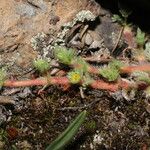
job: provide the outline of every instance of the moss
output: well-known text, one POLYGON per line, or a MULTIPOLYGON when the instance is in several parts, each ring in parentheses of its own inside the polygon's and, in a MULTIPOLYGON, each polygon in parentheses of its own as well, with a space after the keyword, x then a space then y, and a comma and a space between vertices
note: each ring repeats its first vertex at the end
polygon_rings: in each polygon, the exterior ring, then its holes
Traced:
POLYGON ((96 128, 96 122, 94 120, 90 120, 90 121, 85 123, 85 125, 84 125, 87 131, 91 132, 95 130, 96 128))

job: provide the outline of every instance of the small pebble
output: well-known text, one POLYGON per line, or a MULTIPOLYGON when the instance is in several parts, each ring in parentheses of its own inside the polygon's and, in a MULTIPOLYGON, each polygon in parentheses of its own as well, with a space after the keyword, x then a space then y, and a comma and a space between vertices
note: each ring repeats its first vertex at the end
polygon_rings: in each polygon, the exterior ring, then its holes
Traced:
POLYGON ((93 38, 92 37, 88 32, 85 37, 85 44, 87 45, 91 45, 93 41, 93 38))
POLYGON ((60 22, 60 17, 58 16, 51 16, 49 23, 53 25, 56 25, 59 20, 60 22))
POLYGON ((90 46, 90 48, 94 49, 99 48, 101 48, 103 45, 104 44, 100 41, 94 40, 90 46))

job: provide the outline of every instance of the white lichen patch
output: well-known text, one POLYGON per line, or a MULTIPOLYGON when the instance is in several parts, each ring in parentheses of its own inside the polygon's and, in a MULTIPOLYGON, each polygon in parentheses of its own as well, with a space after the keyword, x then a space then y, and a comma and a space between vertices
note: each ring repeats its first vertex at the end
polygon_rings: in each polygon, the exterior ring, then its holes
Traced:
POLYGON ((96 17, 91 11, 87 10, 83 10, 79 12, 76 16, 75 20, 78 21, 83 22, 87 20, 88 21, 94 21, 96 17))
POLYGON ((97 18, 96 17, 91 11, 87 10, 83 10, 81 11, 77 14, 76 15, 74 19, 70 22, 64 24, 63 27, 72 27, 78 22, 93 21, 97 18))
POLYGON ((79 12, 71 22, 66 23, 61 27, 63 28, 62 31, 57 34, 56 38, 52 37, 50 41, 45 40, 48 38, 50 38, 46 34, 42 32, 43 33, 38 33, 36 36, 32 37, 31 41, 31 45, 33 48, 33 49, 37 51, 39 55, 38 54, 38 58, 47 58, 48 62, 49 61, 52 59, 49 57, 53 57, 53 51, 56 46, 65 46, 65 39, 66 35, 73 26, 79 22, 92 21, 94 21, 96 17, 91 11, 87 10, 83 10, 79 12))
POLYGON ((51 57, 49 56, 51 52, 51 48, 52 50, 54 46, 48 43, 50 43, 54 40, 52 39, 48 41, 47 40, 48 37, 45 33, 41 32, 42 33, 38 33, 36 36, 32 37, 30 41, 31 43, 32 48, 38 52, 38 59, 48 59, 46 60, 51 61, 51 57))
POLYGON ((92 143, 90 143, 90 149, 96 150, 96 145, 101 145, 104 139, 101 135, 101 134, 97 129, 96 134, 94 134, 92 143))
POLYGON ((133 71, 135 72, 131 73, 131 77, 137 78, 140 77, 149 78, 149 74, 145 72, 141 71, 133 71))
POLYGON ((99 132, 100 131, 97 131, 93 138, 93 143, 94 145, 98 144, 98 145, 102 144, 103 139, 104 140, 99 132))
POLYGON ((112 32, 110 37, 112 40, 113 45, 115 45, 118 37, 118 34, 114 32, 112 32))
POLYGON ((57 38, 55 42, 55 45, 63 45, 64 47, 65 43, 65 37, 68 32, 73 26, 79 22, 83 22, 82 23, 86 21, 93 21, 97 18, 96 17, 91 11, 87 10, 83 10, 79 12, 71 22, 68 22, 63 25, 63 29, 59 34, 58 32, 57 38))
POLYGON ((145 47, 144 54, 146 58, 146 59, 150 61, 150 42, 149 42, 145 44, 145 47))
POLYGON ((30 41, 31 43, 32 48, 35 50, 39 49, 40 47, 46 45, 45 41, 46 35, 46 34, 42 32, 40 33, 39 33, 35 36, 32 37, 30 41))

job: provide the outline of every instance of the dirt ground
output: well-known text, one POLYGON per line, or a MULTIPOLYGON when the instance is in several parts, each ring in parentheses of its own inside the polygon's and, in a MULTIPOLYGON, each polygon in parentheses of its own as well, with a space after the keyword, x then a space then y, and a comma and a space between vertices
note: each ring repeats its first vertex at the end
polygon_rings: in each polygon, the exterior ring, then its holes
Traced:
MULTIPOLYGON (((88 114, 84 123, 72 142, 64 149, 83 150, 148 150, 150 147, 150 98, 146 97, 143 91, 136 91, 136 93, 127 93, 123 90, 119 90, 115 92, 89 88, 84 89, 79 86, 75 85, 66 90, 61 86, 56 86, 50 85, 45 88, 39 95, 39 92, 44 86, 39 86, 11 88, 5 87, 0 88, 0 149, 5 150, 44 150, 69 124, 79 112, 86 109, 88 114)), ((6 1, 0 0, 0 67, 6 67, 7 71, 7 78, 11 80, 23 80, 36 78, 39 74, 35 70, 33 66, 33 60, 37 58, 46 58, 51 61, 56 65, 58 64, 53 54, 53 46, 61 44, 75 49, 77 53, 92 65, 96 67, 101 67, 108 64, 108 60, 113 58, 122 59, 122 51, 126 48, 127 44, 124 37, 120 37, 119 42, 117 42, 122 26, 117 22, 112 22, 112 17, 114 13, 119 13, 118 5, 110 7, 109 5, 102 1, 98 3, 92 0, 63 0, 8 0, 6 1), (94 18, 90 18, 88 21, 78 22, 77 14, 83 10, 89 11, 93 13, 94 18), (71 22, 76 21, 75 25, 67 27, 66 23, 71 22), (80 37, 80 40, 75 40, 76 37, 80 37), (70 32, 65 32, 65 30, 70 32)), ((146 33, 149 38, 149 29, 135 19, 133 14, 129 20, 132 24, 134 29, 140 26, 146 33)), ((124 61, 130 64, 135 64, 139 63, 134 60, 131 53, 127 51, 124 56, 124 61)), ((56 71, 55 68, 50 70, 51 74, 56 71)), ((132 33, 135 34, 135 29, 132 33)), ((98 78, 96 75, 94 78, 98 78)))

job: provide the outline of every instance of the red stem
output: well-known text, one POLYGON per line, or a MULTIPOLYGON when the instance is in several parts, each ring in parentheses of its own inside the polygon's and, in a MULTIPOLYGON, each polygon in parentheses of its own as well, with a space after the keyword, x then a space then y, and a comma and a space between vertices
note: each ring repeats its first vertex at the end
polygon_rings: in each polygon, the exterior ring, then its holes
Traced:
MULTIPOLYGON (((5 81, 3 86, 8 87, 20 87, 29 86, 42 85, 51 84, 60 85, 58 84, 63 85, 70 85, 70 82, 67 77, 51 77, 47 79, 45 78, 40 78, 32 80, 16 81, 11 81, 9 80, 5 81)), ((115 91, 119 89, 119 88, 123 88, 125 89, 131 87, 132 85, 126 82, 121 80, 116 83, 108 83, 102 80, 95 80, 89 85, 93 88, 98 89, 108 90, 111 91, 115 91)))
POLYGON ((64 77, 49 77, 51 78, 46 79, 48 78, 40 78, 32 80, 26 80, 18 81, 14 81, 6 80, 3 85, 3 86, 10 87, 20 87, 24 86, 22 87, 27 86, 41 85, 52 84, 57 84, 55 85, 59 84, 64 85, 68 85, 69 83, 69 82, 68 78, 64 77))
POLYGON ((121 70, 122 73, 132 73, 134 71, 143 71, 150 72, 150 64, 144 64, 146 65, 132 66, 122 67, 121 70))
MULTIPOLYGON (((132 66, 125 66, 120 69, 121 73, 131 73, 135 71, 143 71, 150 72, 150 64, 142 64, 144 65, 132 66)), ((96 74, 100 74, 100 69, 92 66, 90 65, 88 65, 88 72, 91 73, 96 74)), ((83 66, 78 65, 74 65, 75 68, 79 68, 83 66)))

